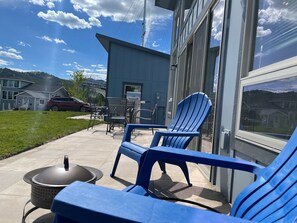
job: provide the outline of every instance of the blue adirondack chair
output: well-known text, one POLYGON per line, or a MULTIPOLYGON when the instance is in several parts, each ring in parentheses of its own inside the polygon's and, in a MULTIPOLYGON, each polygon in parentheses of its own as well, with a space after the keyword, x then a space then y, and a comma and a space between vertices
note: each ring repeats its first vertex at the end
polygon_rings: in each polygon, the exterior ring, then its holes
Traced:
POLYGON ((290 223, 297 222, 297 140, 297 127, 290 139, 281 152, 269 166, 264 167, 251 162, 233 158, 187 150, 182 150, 173 148, 159 147, 152 148, 148 151, 137 179, 136 185, 131 186, 123 191, 119 191, 111 189, 79 182, 76 182, 62 190, 54 199, 52 210, 56 214, 55 223, 65 222, 69 223, 86 222, 201 222, 205 223, 212 222, 240 223, 247 222, 257 222, 270 223, 275 222, 290 223), (244 189, 237 197, 232 207, 231 216, 224 215, 201 210, 148 197, 148 187, 152 168, 155 162, 169 159, 176 159, 190 162, 241 170, 253 173, 257 175, 256 181, 244 189))
MULTIPOLYGON (((149 148, 144 147, 131 142, 131 135, 134 129, 163 128, 167 128, 167 131, 156 131, 150 146, 150 148, 158 145, 159 141, 163 136, 162 146, 184 149, 186 148, 194 136, 198 136, 200 128, 207 117, 212 107, 212 103, 206 94, 202 93, 194 93, 186 98, 178 104, 176 115, 169 126, 149 124, 131 124, 127 125, 122 142, 117 154, 112 171, 110 175, 113 178, 116 171, 121 154, 123 154, 137 161, 138 165, 138 173, 142 165, 143 160, 149 148)), ((175 160, 165 160, 159 163, 161 170, 165 173, 166 171, 165 166, 165 162, 177 165, 181 168, 190 187, 191 185, 186 162, 175 160)))

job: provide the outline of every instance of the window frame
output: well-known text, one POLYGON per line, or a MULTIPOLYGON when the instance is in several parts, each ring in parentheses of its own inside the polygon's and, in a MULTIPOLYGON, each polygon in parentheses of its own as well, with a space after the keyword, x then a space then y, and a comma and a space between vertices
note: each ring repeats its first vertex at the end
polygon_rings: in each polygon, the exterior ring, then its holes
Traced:
POLYGON ((7 100, 8 98, 8 91, 4 90, 2 92, 2 98, 3 100, 7 100))
POLYGON ((8 80, 7 79, 3 79, 2 82, 2 86, 4 87, 8 87, 8 80))
POLYGON ((235 137, 244 141, 246 141, 274 151, 279 151, 283 148, 287 141, 266 136, 242 130, 239 129, 240 123, 243 88, 246 86, 257 84, 264 83, 276 80, 281 80, 286 78, 295 77, 297 74, 297 57, 292 57, 292 58, 264 67, 261 69, 251 71, 247 77, 241 78, 240 82, 239 91, 238 106, 237 111, 236 128, 235 137))
POLYGON ((141 99, 142 101, 142 97, 143 85, 142 83, 126 82, 124 82, 123 85, 123 98, 126 98, 127 96, 127 87, 140 87, 141 99))
POLYGON ((240 72, 241 76, 239 81, 238 92, 238 98, 236 111, 235 134, 235 138, 244 141, 271 151, 278 152, 283 148, 287 141, 266 136, 242 130, 239 129, 241 114, 241 110, 243 89, 245 86, 268 82, 296 76, 297 74, 297 56, 292 57, 251 71, 251 65, 253 62, 255 42, 256 40, 256 31, 255 27, 257 27, 258 11, 257 1, 247 1, 246 4, 245 27, 243 31, 243 37, 242 41, 243 45, 241 56, 240 72))

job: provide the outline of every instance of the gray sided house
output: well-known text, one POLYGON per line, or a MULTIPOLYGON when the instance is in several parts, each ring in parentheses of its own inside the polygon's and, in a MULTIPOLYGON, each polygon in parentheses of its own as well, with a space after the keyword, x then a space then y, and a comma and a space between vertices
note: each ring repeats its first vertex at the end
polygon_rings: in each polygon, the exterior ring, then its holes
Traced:
POLYGON ((16 95, 17 95, 24 90, 21 89, 23 88, 33 83, 33 82, 25 80, 12 77, 10 78, 0 78, 0 110, 9 110, 15 108, 16 108, 16 95))
POLYGON ((16 108, 26 110, 45 110, 47 102, 48 102, 51 97, 58 96, 65 97, 63 96, 68 96, 68 93, 65 88, 50 78, 48 78, 37 83, 33 83, 22 88, 22 92, 17 95, 16 96, 16 108))
POLYGON ((9 110, 13 109, 28 110, 44 110, 47 102, 51 97, 56 96, 68 96, 68 92, 66 90, 63 86, 63 81, 57 78, 52 76, 39 73, 31 73, 31 76, 27 73, 22 72, 18 72, 7 69, 1 69, 0 84, 0 110, 9 110))
MULTIPOLYGON (((190 145, 189 149, 244 159, 264 165, 269 165, 286 143, 297 125, 297 28, 297 20, 291 20, 289 15, 297 15, 297 1, 261 0, 257 1, 243 0, 238 1, 226 0, 155 0, 156 6, 171 10, 173 14, 173 24, 171 56, 171 68, 169 78, 166 119, 167 123, 172 119, 178 103, 181 99, 196 91, 204 91, 211 99, 214 106, 211 114, 203 127, 201 137, 190 145)), ((254 181, 254 176, 247 173, 199 165, 211 182, 216 185, 231 203, 243 188, 254 181)))
POLYGON ((60 88, 56 90, 53 92, 41 92, 29 90, 25 90, 22 92, 16 95, 16 107, 20 110, 44 110, 46 109, 46 105, 49 99, 54 96, 59 96, 63 97, 64 96, 68 96, 68 95, 64 87, 60 87, 60 88))
POLYGON ((167 92, 170 64, 170 56, 166 54, 146 48, 126 42, 106 36, 100 34, 96 34, 96 37, 108 53, 107 81, 106 92, 106 97, 127 97, 127 91, 128 93, 128 97, 130 92, 138 92, 141 101, 144 102, 140 108, 147 109, 153 108, 156 103, 158 106, 156 117, 158 123, 164 124, 165 120, 165 116, 167 96, 167 92))

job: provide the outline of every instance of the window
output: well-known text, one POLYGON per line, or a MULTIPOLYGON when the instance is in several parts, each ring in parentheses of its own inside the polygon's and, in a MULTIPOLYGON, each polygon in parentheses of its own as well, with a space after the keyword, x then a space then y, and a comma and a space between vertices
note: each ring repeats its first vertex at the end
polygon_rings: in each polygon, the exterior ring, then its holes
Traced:
POLYGON ((281 149, 291 135, 297 124, 296 116, 297 112, 297 51, 295 50, 297 47, 297 21, 296 17, 297 9, 297 2, 290 0, 277 1, 275 0, 257 0, 259 1, 247 3, 251 10, 248 10, 246 28, 254 30, 253 36, 243 35, 248 37, 244 40, 246 46, 252 50, 245 49, 243 60, 250 61, 243 69, 242 78, 240 82, 240 97, 238 105, 237 124, 236 136, 241 139, 263 147, 269 149, 277 150, 281 149), (251 19, 255 17, 255 22, 251 19), (253 13, 258 16, 252 16, 253 13))
POLYGON ((11 99, 16 99, 16 94, 17 96, 18 92, 8 91, 2 91, 2 99, 8 99, 13 100, 11 99))
POLYGON ((127 92, 138 92, 139 97, 141 98, 142 85, 140 84, 124 84, 124 97, 127 97, 127 92))
POLYGON ((15 88, 19 88, 19 81, 15 80, 14 82, 14 86, 15 88))
POLYGON ((8 99, 13 99, 13 92, 9 91, 8 94, 8 99))
POLYGON ((297 19, 296 15, 297 11, 297 1, 293 0, 284 0, 280 1, 276 0, 259 0, 258 7, 258 16, 256 30, 256 34, 254 56, 252 67, 253 70, 258 69, 271 64, 296 56, 297 56, 297 28, 296 30, 297 23, 297 19))
POLYGON ((211 15, 211 21, 209 41, 207 57, 207 66, 204 79, 204 84, 203 91, 208 95, 211 100, 213 105, 213 109, 211 110, 210 114, 202 127, 202 143, 205 143, 202 147, 201 151, 210 153, 212 152, 212 148, 214 125, 215 115, 217 96, 217 91, 219 75, 220 59, 220 52, 221 44, 223 29, 224 16, 225 8, 225 0, 220 0, 217 4, 213 9, 211 15))
POLYGON ((45 100, 44 99, 40 99, 39 102, 42 106, 43 105, 45 104, 45 100))
POLYGON ((296 116, 297 112, 296 106, 297 102, 297 76, 261 83, 243 86, 240 120, 240 130, 242 130, 280 139, 289 139, 296 126, 297 122, 296 116))
POLYGON ((14 87, 14 81, 13 80, 9 80, 8 83, 9 88, 10 87, 14 87))
POLYGON ((2 91, 2 99, 7 99, 7 91, 2 91))
POLYGON ((7 87, 8 85, 8 81, 7 80, 3 80, 3 87, 7 87))

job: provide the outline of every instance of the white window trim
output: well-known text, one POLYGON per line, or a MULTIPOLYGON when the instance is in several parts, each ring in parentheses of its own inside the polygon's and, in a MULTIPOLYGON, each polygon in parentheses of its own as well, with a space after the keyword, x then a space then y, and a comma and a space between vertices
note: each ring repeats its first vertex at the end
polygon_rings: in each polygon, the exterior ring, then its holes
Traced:
POLYGON ((240 82, 239 95, 237 107, 237 115, 235 136, 239 139, 262 147, 271 150, 275 151, 279 151, 283 148, 287 141, 279 139, 275 139, 267 136, 262 135, 241 130, 239 130, 241 109, 242 97, 242 92, 244 87, 249 85, 263 83, 276 80, 293 77, 297 75, 297 57, 295 57, 267 66, 260 69, 249 72, 249 76, 241 79, 240 82))

